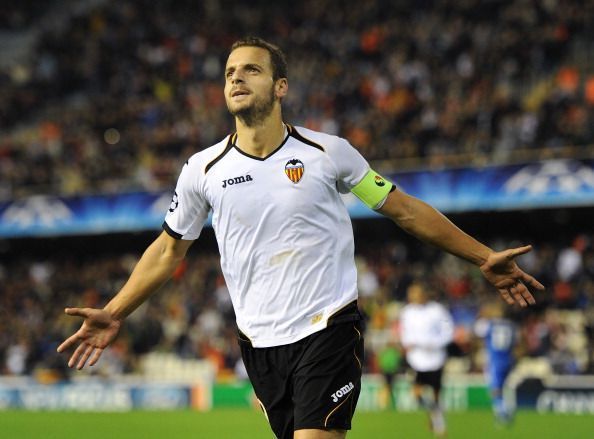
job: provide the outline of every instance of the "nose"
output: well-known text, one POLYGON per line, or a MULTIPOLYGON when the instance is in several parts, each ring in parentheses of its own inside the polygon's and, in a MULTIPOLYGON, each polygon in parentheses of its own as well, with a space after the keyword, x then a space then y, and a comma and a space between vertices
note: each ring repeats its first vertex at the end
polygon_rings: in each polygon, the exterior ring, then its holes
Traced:
POLYGON ((237 71, 239 70, 235 70, 232 74, 231 79, 232 84, 236 84, 243 83, 244 81, 243 77, 240 72, 237 71))

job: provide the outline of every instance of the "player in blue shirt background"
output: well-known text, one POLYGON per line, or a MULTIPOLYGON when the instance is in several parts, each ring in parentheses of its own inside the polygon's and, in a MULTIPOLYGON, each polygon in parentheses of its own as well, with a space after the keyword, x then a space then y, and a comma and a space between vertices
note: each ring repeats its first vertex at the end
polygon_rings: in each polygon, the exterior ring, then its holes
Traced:
POLYGON ((505 309, 497 303, 491 303, 483 309, 481 318, 477 320, 475 327, 475 334, 483 339, 486 356, 485 370, 491 394, 493 410, 497 421, 507 425, 512 421, 514 408, 507 404, 503 396, 503 390, 505 381, 515 364, 515 349, 518 337, 518 332, 515 324, 505 316, 505 309))

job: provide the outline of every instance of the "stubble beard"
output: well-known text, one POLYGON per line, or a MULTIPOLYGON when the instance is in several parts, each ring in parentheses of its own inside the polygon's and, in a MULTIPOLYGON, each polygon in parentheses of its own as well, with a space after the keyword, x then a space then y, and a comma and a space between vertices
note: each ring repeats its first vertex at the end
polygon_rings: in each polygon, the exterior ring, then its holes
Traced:
POLYGON ((275 100, 274 88, 271 88, 270 92, 266 98, 259 98, 255 99, 253 104, 249 106, 235 110, 231 109, 228 105, 228 110, 233 116, 237 118, 245 125, 249 127, 254 127, 260 125, 273 111, 275 100))

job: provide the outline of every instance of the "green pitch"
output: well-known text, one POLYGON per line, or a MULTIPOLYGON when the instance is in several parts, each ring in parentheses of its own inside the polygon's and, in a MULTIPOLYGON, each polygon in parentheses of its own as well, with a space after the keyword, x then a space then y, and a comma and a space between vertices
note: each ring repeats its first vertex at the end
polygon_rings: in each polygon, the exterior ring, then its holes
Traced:
MULTIPOLYGON (((255 410, 243 409, 219 409, 208 413, 200 413, 191 411, 157 412, 138 411, 123 413, 36 412, 14 411, 0 411, 0 437, 9 439, 103 439, 110 438, 175 439, 179 438, 214 439, 269 439, 273 437, 263 416, 255 410)), ((495 426, 490 413, 485 410, 463 413, 447 413, 449 439, 529 438, 548 439, 584 439, 594 437, 594 415, 542 415, 532 412, 521 412, 512 426, 506 429, 495 426)), ((428 432, 426 416, 422 412, 408 413, 382 412, 369 413, 361 412, 356 414, 352 431, 347 435, 348 439, 382 439, 386 438, 421 439, 434 437, 428 432)))

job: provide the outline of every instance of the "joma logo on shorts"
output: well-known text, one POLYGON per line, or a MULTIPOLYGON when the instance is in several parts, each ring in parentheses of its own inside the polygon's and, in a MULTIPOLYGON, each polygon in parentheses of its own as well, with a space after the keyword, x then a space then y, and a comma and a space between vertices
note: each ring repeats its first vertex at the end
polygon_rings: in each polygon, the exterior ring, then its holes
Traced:
POLYGON ((249 174, 245 176, 241 176, 223 180, 222 188, 236 184, 244 183, 249 181, 253 181, 252 177, 249 174))
POLYGON ((348 384, 342 387, 334 393, 331 396, 333 400, 333 402, 338 402, 339 398, 340 398, 346 395, 351 392, 354 388, 353 382, 349 382, 348 384))

